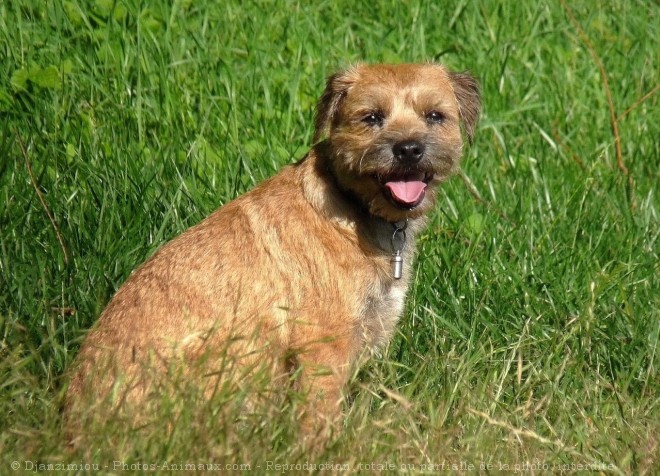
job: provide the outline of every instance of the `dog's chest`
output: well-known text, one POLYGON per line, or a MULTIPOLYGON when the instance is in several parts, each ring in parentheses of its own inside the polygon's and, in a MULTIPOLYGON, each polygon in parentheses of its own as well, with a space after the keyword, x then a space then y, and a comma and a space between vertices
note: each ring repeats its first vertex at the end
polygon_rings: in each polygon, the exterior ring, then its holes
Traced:
POLYGON ((373 349, 386 344, 392 335, 405 307, 405 300, 412 274, 413 257, 415 253, 414 238, 415 232, 409 233, 408 239, 400 240, 400 254, 402 258, 402 275, 397 278, 393 263, 394 247, 393 238, 393 225, 378 220, 372 228, 374 241, 381 253, 391 251, 392 255, 383 254, 372 262, 374 272, 364 294, 359 329, 362 344, 373 349))
POLYGON ((362 315, 360 321, 360 327, 361 339, 364 344, 372 348, 384 345, 390 338, 404 310, 407 287, 407 280, 394 280, 387 278, 382 278, 369 287, 366 295, 362 315))

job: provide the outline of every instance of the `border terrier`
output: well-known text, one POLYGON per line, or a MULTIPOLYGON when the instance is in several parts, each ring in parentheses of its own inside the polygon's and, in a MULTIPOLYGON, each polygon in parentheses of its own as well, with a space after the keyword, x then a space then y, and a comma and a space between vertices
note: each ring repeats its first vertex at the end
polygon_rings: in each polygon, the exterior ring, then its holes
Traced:
POLYGON ((463 149, 461 126, 471 143, 480 108, 478 82, 469 74, 452 72, 438 64, 369 65, 360 64, 330 76, 316 110, 314 148, 302 159, 223 207, 161 248, 127 280, 112 299, 80 347, 67 395, 66 409, 79 406, 85 395, 90 403, 112 395, 120 401, 144 401, 153 383, 171 361, 194 362, 205 356, 203 377, 218 376, 214 366, 226 365, 229 355, 237 370, 266 365, 274 379, 284 378, 306 395, 304 422, 334 421, 341 413, 342 389, 364 355, 388 342, 402 313, 415 253, 415 240, 435 202, 437 186, 455 170, 463 149), (140 371, 147 361, 152 367, 149 381, 140 371))

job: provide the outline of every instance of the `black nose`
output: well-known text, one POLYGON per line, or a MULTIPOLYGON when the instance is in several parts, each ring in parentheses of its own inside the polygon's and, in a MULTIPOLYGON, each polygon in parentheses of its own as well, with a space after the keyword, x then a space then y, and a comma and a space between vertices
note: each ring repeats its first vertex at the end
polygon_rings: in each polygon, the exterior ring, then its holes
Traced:
POLYGON ((402 162, 409 163, 417 163, 422 159, 425 149, 423 144, 415 140, 406 140, 397 143, 391 148, 396 159, 402 162))

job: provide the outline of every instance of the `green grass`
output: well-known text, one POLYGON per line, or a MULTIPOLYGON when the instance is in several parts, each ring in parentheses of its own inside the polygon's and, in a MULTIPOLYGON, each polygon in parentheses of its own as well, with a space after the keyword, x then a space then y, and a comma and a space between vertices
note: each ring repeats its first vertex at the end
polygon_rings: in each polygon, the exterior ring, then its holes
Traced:
POLYGON ((236 425, 223 412, 236 407, 225 393, 211 402, 173 403, 156 412, 151 425, 129 435, 119 422, 100 429, 86 448, 70 452, 64 447, 60 406, 68 368, 82 338, 118 286, 155 249, 215 209, 302 156, 310 146, 314 104, 330 72, 354 62, 440 61, 455 69, 470 69, 482 83, 484 108, 476 139, 462 163, 466 181, 456 176, 445 185, 429 229, 423 234, 415 282, 399 332, 383 357, 372 360, 352 381, 344 431, 314 463, 333 463, 369 474, 373 463, 443 471, 451 464, 539 474, 544 471, 580 473, 579 464, 605 464, 615 473, 656 474, 660 471, 660 390, 658 346, 660 335, 658 186, 660 175, 660 94, 652 94, 660 76, 660 7, 645 1, 569 2, 585 34, 581 36, 561 2, 432 1, 221 2, 110 0, 1 1, 0 6, 0 259, 0 473, 9 474, 12 462, 95 464, 110 473, 115 460, 130 464, 230 463, 251 465, 253 472, 278 471, 274 464, 304 464, 307 460, 291 429, 292 411, 245 415, 245 425, 236 425), (618 122, 622 156, 631 180, 619 169, 604 83, 593 53, 603 62, 618 122))

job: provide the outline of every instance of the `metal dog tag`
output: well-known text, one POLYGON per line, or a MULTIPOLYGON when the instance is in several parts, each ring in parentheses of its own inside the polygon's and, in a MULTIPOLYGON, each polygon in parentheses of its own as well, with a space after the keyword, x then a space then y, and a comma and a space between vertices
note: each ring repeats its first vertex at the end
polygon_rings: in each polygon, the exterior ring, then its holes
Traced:
POLYGON ((392 274, 395 279, 399 279, 402 277, 403 263, 403 258, 400 250, 396 250, 391 259, 392 269, 392 274))

